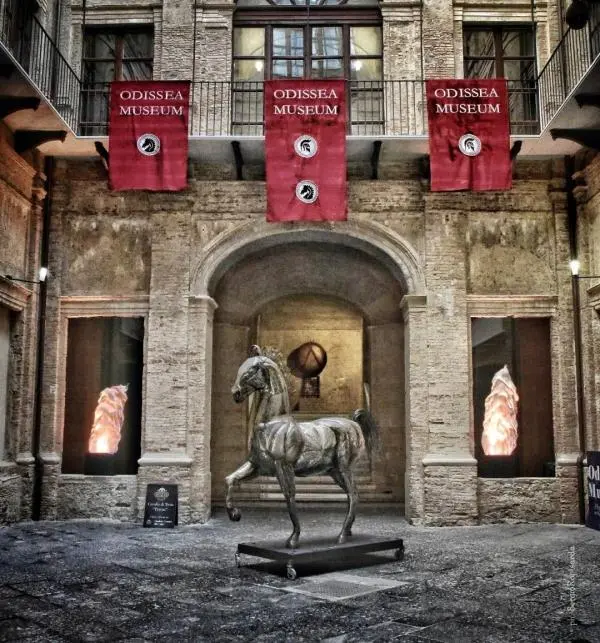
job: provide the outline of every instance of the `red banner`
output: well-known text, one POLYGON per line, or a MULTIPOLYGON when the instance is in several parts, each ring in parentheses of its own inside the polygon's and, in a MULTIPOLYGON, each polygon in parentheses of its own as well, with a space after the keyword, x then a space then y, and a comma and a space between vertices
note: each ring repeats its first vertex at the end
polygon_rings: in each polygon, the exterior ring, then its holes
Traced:
POLYGON ((267 221, 298 221, 345 220, 347 208, 346 165, 346 103, 345 80, 279 80, 265 82, 265 140, 267 195, 267 221))
POLYGON ((188 134, 189 94, 190 83, 186 81, 128 81, 111 83, 109 137, 109 178, 111 190, 121 190, 177 191, 187 188, 188 134))
POLYGON ((476 190, 509 190, 512 184, 512 171, 510 157, 510 131, 506 79, 449 79, 426 81, 431 178, 431 191, 476 190))

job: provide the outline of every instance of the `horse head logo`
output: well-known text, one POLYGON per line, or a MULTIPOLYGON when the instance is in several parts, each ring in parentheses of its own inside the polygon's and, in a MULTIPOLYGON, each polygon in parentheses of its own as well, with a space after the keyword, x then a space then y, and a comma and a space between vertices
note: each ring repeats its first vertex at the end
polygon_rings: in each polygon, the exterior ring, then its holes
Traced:
POLYGON ((160 149, 160 139, 155 135, 150 133, 146 133, 139 137, 137 141, 137 148, 140 153, 146 156, 153 156, 159 153, 160 149))
POLYGON ((299 182, 296 187, 296 197, 301 201, 306 204, 310 204, 314 203, 317 199, 318 195, 318 189, 317 185, 313 182, 304 180, 299 182))

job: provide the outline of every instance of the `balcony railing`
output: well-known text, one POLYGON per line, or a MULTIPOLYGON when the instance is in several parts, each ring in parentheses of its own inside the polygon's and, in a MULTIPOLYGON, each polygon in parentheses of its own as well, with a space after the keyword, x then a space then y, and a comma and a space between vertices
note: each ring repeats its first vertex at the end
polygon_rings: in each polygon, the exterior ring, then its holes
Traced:
POLYGON ((25 9, 25 3, 20 0, 10 0, 4 3, 0 16, 0 42, 29 77, 40 92, 53 106, 73 132, 77 132, 79 121, 80 80, 58 49, 50 36, 30 10, 25 9))
MULTIPOLYGON (((349 81, 347 101, 348 109, 348 133, 352 135, 413 137, 427 135, 427 119, 425 111, 425 93, 424 82, 420 80, 387 80, 383 81, 349 81)), ((191 136, 263 136, 263 82, 211 81, 200 81, 193 84, 191 95, 190 132, 191 136)), ((539 130, 536 80, 526 81, 509 81, 509 98, 511 129, 513 134, 536 134, 539 130)), ((80 135, 101 136, 107 133, 109 85, 99 84, 82 89, 82 115, 80 135)))
POLYGON ((540 114, 540 120, 541 130, 544 130, 568 97, 582 79, 600 53, 600 5, 596 3, 590 3, 590 18, 587 25, 581 30, 568 29, 539 75, 538 79, 540 103, 542 107, 540 114))

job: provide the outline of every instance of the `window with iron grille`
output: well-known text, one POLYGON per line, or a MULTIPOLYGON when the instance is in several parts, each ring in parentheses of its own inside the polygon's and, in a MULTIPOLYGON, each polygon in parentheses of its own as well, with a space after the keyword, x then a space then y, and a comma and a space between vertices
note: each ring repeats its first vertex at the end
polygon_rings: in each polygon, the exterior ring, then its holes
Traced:
POLYGON ((527 26, 504 25, 487 27, 478 25, 464 27, 464 78, 506 78, 508 82, 510 121, 513 133, 537 133, 538 129, 534 35, 531 25, 527 26))
POLYGON ((381 21, 377 11, 345 11, 339 14, 339 22, 332 22, 333 12, 321 13, 316 8, 307 19, 306 11, 296 14, 292 9, 278 12, 238 12, 234 29, 232 74, 234 94, 233 112, 234 130, 241 133, 259 133, 262 126, 262 82, 269 79, 315 79, 338 78, 348 80, 348 98, 350 122, 357 128, 366 126, 372 131, 380 132, 383 124, 382 53, 381 21))
POLYGON ((81 126, 83 135, 105 134, 108 120, 108 99, 110 82, 122 80, 151 80, 153 73, 153 33, 151 28, 146 27, 138 29, 87 29, 85 35, 82 75, 83 79, 82 118, 81 126))

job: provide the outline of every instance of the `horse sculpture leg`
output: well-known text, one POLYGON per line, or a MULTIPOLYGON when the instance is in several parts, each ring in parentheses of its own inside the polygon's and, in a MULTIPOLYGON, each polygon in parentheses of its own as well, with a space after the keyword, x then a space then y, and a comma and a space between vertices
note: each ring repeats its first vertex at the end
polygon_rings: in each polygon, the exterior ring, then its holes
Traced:
POLYGON ((246 461, 244 464, 231 474, 225 478, 226 488, 227 486, 226 497, 226 506, 229 518, 233 521, 239 521, 241 518, 241 511, 233 505, 232 498, 231 499, 234 485, 244 479, 254 478, 257 474, 255 467, 250 461, 246 461))
POLYGON ((285 462, 275 461, 276 474, 281 488, 286 500, 291 521, 293 525, 293 529, 292 533, 286 542, 286 548, 296 548, 298 543, 300 532, 300 526, 297 515, 295 497, 295 475, 293 465, 285 462))
POLYGON ((345 491, 348 497, 348 508, 345 520, 341 531, 337 540, 339 544, 345 543, 348 537, 352 535, 351 531, 355 518, 358 496, 354 482, 352 471, 348 470, 342 470, 336 469, 330 473, 335 482, 345 491))

